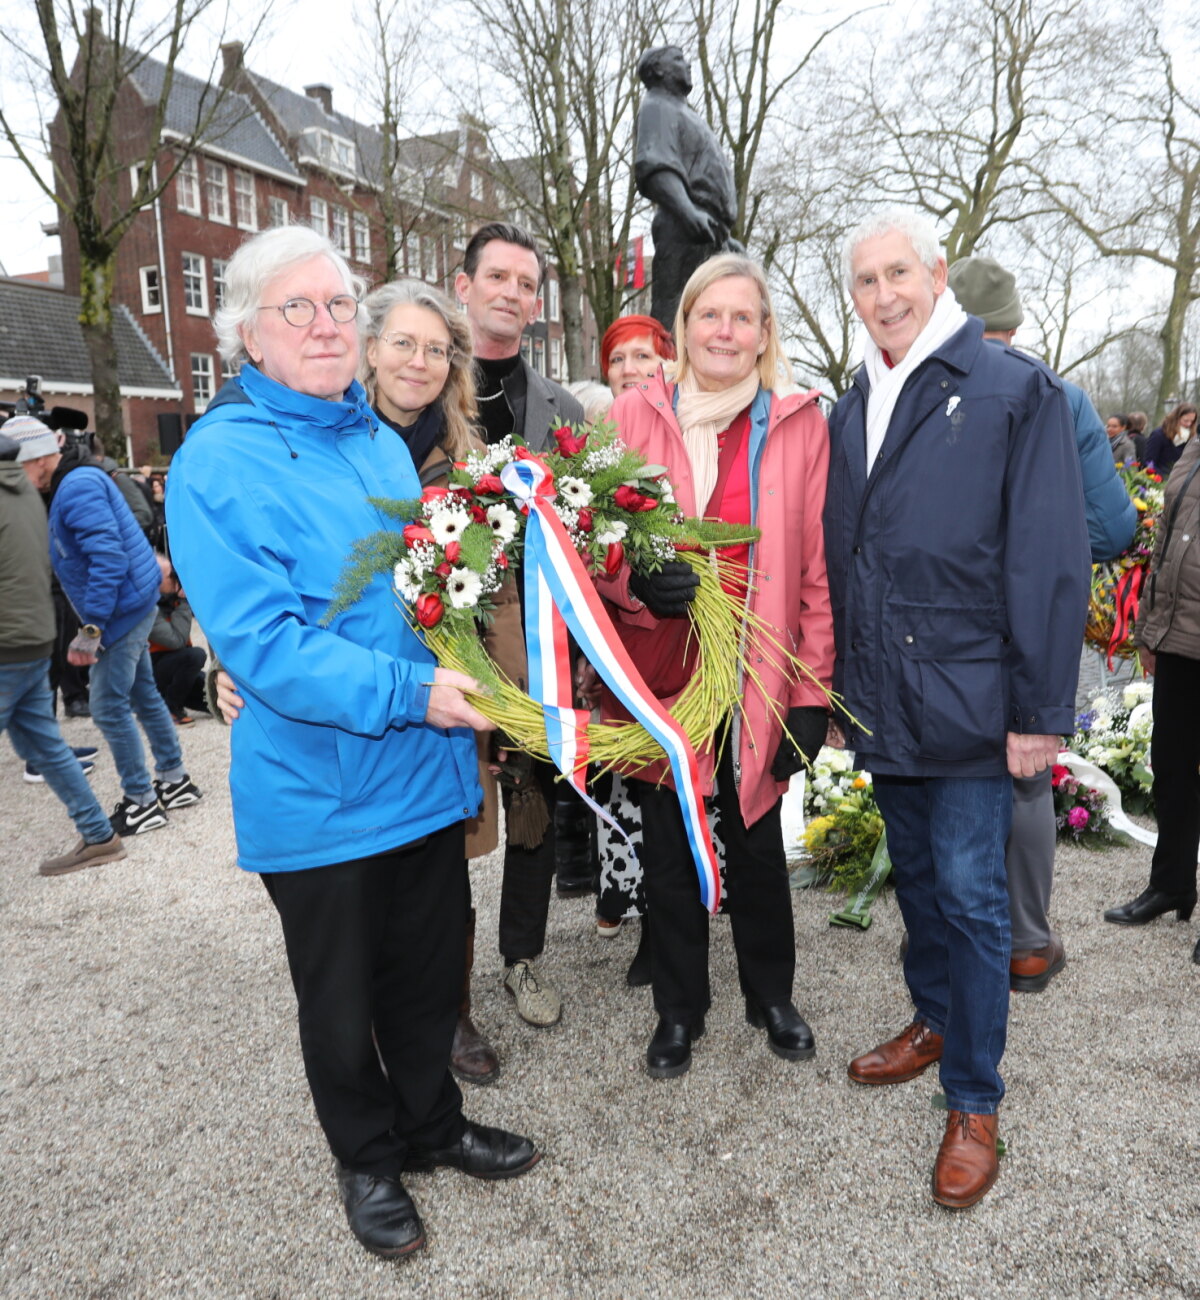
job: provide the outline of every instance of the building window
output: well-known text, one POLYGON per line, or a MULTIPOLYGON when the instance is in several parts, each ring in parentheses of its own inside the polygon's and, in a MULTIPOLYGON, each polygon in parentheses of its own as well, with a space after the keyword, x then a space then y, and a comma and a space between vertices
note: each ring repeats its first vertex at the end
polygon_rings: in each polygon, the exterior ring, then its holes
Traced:
POLYGON ((159 270, 158 266, 145 266, 140 268, 139 273, 141 286, 142 310, 144 314, 156 314, 161 312, 162 308, 159 270))
POLYGON ((423 274, 427 282, 436 283, 438 279, 437 258, 437 240, 432 237, 426 237, 422 242, 423 264, 423 274))
POLYGON ((546 285, 548 302, 548 319, 553 322, 559 321, 560 317, 559 284, 556 279, 547 279, 546 285))
POLYGON ((358 262, 369 264, 371 259, 370 240, 370 229, 369 220, 366 214, 360 212, 354 214, 353 223, 353 239, 354 249, 353 256, 358 262))
POLYGON ((527 364, 531 364, 532 360, 532 350, 531 337, 527 335, 523 335, 520 344, 520 354, 522 358, 527 364))
POLYGON ((203 412, 213 397, 213 371, 212 356, 208 354, 191 354, 190 361, 194 407, 197 413, 203 412))
POLYGON ((183 291, 185 311, 189 314, 206 316, 208 312, 205 278, 205 261, 203 257, 185 252, 182 256, 183 274, 183 291))
POLYGON ((223 304, 225 288, 225 277, 228 264, 227 260, 213 259, 212 264, 213 296, 213 310, 220 308, 223 304))
POLYGON ((236 222, 239 228, 249 230, 257 230, 257 214, 254 178, 251 173, 239 170, 234 172, 234 190, 236 214, 236 222))
POLYGON ((405 240, 405 254, 406 272, 411 278, 420 275, 420 240, 418 236, 410 233, 405 240))
POLYGON ((538 373, 544 376, 546 372, 545 339, 536 336, 533 341, 533 355, 532 366, 538 373))
POLYGON ((189 156, 184 162, 177 173, 175 182, 177 205, 178 211, 200 215, 201 209, 198 162, 194 156, 189 156))
POLYGON ((328 226, 327 205, 325 200, 317 197, 309 197, 310 226, 322 234, 328 235, 328 226))
POLYGON ((590 351, 591 365, 594 369, 599 367, 599 339, 597 335, 592 335, 590 342, 590 351))
POLYGON ((241 365, 240 361, 232 361, 222 358, 220 369, 222 384, 237 376, 240 371, 241 365))
POLYGON ((563 362, 563 342, 561 338, 555 337, 550 339, 550 377, 556 380, 562 378, 563 362))
POLYGON ((288 204, 286 200, 273 196, 269 196, 267 201, 268 205, 268 219, 271 227, 286 227, 290 221, 290 216, 288 204))
POLYGON ((224 164, 206 160, 205 165, 205 188, 209 219, 228 225, 230 220, 229 205, 228 178, 227 170, 224 164))
POLYGON ((335 247, 345 256, 349 256, 351 252, 349 220, 349 214, 346 208, 339 205, 332 205, 330 209, 330 238, 335 247))
POLYGON ((480 202, 484 201, 484 181, 482 173, 473 169, 470 173, 470 196, 473 201, 480 202))

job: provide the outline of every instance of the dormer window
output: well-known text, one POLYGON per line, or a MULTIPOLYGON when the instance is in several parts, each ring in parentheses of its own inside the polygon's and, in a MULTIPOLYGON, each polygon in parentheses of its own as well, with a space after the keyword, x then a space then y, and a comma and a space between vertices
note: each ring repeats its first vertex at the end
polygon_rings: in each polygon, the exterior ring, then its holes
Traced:
POLYGON ((324 129, 315 127, 308 129, 303 133, 309 147, 313 152, 314 160, 328 169, 342 173, 352 177, 356 175, 356 151, 353 141, 324 129))

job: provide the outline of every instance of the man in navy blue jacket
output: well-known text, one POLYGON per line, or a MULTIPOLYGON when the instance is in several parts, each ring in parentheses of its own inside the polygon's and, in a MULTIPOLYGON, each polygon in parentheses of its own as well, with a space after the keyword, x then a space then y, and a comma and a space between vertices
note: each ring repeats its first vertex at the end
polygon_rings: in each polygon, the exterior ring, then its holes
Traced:
POLYGON ((862 1084, 901 1083, 938 1061, 949 1114, 933 1173, 932 1194, 938 1203, 960 1209, 981 1200, 997 1178, 997 1111, 1005 1090, 998 1069, 1006 1038, 1011 946, 1004 852, 1012 811, 1012 777, 1032 776, 1055 761, 1060 735, 1071 730, 1089 576, 1088 541, 1070 411, 1058 379, 1032 359, 983 341, 981 321, 967 317, 947 286, 947 267, 931 223, 918 215, 890 213, 859 226, 845 241, 845 280, 868 335, 864 363, 830 418, 831 455, 825 518, 827 557, 838 650, 835 682, 858 726, 850 738, 860 765, 873 773, 876 797, 885 821, 900 905, 910 937, 904 972, 917 1014, 907 1030, 850 1063, 850 1078, 862 1084))
POLYGON ((202 795, 186 773, 173 721, 155 685, 147 640, 155 616, 160 578, 155 555, 115 484, 82 447, 72 446, 65 454, 56 452, 28 459, 25 468, 35 486, 51 495, 49 522, 51 564, 82 625, 67 651, 69 663, 91 665, 90 690, 92 715, 112 753, 124 795, 109 820, 122 839, 166 826, 168 810, 195 804, 202 795), (151 783, 134 713, 148 736, 158 777, 151 783))

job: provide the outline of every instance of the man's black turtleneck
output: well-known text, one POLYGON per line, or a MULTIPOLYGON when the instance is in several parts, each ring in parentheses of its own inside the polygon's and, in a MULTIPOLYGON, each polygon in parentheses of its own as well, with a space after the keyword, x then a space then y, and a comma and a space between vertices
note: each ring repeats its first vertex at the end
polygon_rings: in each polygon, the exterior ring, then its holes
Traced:
POLYGON ((516 431, 516 414, 514 410, 514 398, 523 409, 525 377, 519 353, 509 357, 498 359, 475 358, 479 422, 486 442, 491 446, 516 431))

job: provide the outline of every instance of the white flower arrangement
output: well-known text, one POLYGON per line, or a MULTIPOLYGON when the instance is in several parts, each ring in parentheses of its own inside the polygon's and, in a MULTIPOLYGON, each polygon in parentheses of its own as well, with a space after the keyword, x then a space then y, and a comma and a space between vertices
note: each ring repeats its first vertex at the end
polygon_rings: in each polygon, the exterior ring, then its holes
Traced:
POLYGON ((577 510, 590 505, 593 499, 593 493, 590 484, 581 479, 573 477, 564 477, 558 481, 559 495, 567 505, 577 510))

